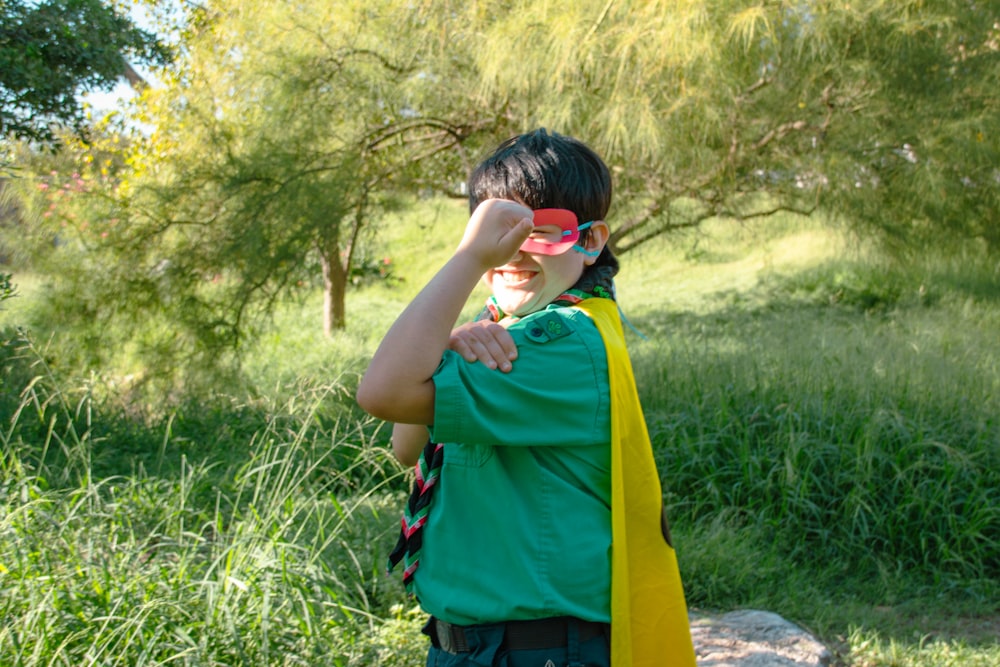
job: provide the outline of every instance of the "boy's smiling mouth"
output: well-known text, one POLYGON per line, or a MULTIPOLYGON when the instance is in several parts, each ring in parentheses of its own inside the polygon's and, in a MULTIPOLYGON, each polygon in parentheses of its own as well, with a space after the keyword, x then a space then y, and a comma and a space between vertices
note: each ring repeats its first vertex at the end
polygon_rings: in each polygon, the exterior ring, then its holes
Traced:
POLYGON ((524 270, 520 270, 516 271, 499 271, 497 272, 505 284, 510 285, 514 285, 527 282, 534 277, 535 272, 524 270))

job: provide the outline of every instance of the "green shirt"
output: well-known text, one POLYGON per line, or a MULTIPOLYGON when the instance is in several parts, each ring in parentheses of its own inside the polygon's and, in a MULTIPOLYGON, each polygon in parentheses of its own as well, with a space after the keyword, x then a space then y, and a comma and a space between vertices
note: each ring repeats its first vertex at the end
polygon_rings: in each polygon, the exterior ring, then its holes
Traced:
POLYGON ((509 327, 520 355, 507 374, 447 352, 434 377, 436 391, 435 420, 430 437, 445 444, 444 463, 425 529, 420 565, 415 574, 415 591, 425 611, 445 621, 462 625, 569 615, 592 621, 610 622, 610 395, 605 347, 597 328, 586 315, 572 308, 551 307, 523 318, 509 327))

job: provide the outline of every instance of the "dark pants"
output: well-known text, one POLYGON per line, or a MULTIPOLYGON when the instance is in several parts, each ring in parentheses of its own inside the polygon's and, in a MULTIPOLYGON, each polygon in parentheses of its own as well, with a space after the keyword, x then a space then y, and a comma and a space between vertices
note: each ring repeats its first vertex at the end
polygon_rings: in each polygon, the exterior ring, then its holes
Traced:
POLYGON ((462 643, 457 646, 445 636, 443 643, 439 637, 440 630, 432 618, 422 631, 431 638, 432 644, 428 654, 427 667, 610 667, 609 632, 594 633, 592 624, 588 624, 585 630, 581 631, 582 624, 574 619, 568 619, 564 638, 547 643, 558 644, 550 648, 518 648, 520 643, 505 623, 468 626, 461 627, 462 643))

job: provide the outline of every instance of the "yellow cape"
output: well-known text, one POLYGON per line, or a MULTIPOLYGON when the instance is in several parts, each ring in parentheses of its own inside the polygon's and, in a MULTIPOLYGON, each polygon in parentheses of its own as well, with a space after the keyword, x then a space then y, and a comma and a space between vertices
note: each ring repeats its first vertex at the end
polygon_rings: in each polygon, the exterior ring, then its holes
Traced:
POLYGON ((696 663, 685 599, 674 549, 666 541, 661 528, 663 506, 661 486, 635 384, 632 367, 625 345, 617 304, 610 299, 591 298, 576 305, 593 319, 603 339, 607 354, 611 395, 612 436, 612 558, 611 667, 695 667, 696 663))

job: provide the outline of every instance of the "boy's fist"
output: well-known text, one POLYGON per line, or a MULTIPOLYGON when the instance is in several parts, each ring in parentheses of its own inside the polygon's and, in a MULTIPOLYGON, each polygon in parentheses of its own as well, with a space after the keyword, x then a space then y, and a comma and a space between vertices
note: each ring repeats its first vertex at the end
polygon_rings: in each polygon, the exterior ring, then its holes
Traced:
POLYGON ((484 270, 503 265, 514 256, 533 230, 533 213, 531 209, 512 201, 496 199, 488 199, 479 204, 470 218, 457 251, 471 253, 483 266, 484 270))

